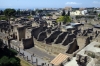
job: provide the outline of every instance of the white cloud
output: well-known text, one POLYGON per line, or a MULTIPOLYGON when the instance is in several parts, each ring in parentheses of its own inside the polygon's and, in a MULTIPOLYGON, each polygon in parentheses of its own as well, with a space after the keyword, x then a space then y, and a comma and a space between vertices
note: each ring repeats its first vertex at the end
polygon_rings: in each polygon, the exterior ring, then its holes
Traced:
POLYGON ((93 1, 94 4, 100 4, 100 1, 93 1))
POLYGON ((83 3, 71 2, 66 2, 66 5, 79 5, 83 3))

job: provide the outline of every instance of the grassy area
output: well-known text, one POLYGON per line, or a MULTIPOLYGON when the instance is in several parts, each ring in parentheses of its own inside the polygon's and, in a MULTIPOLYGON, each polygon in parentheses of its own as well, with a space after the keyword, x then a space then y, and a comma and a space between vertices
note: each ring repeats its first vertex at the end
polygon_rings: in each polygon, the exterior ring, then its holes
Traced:
POLYGON ((32 65, 28 63, 28 62, 23 59, 19 57, 21 61, 21 66, 32 66, 32 65))

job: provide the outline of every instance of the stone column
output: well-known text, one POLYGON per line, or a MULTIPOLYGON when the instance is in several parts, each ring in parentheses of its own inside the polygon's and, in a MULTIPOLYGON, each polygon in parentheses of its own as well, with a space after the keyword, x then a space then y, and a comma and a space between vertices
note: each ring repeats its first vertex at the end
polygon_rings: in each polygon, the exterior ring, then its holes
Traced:
POLYGON ((51 65, 54 66, 54 64, 51 65))
POLYGON ((41 66, 44 66, 44 63, 42 63, 41 66))
POLYGON ((24 59, 24 52, 22 54, 24 59))
POLYGON ((9 50, 11 48, 10 41, 10 39, 8 39, 8 44, 9 50))
POLYGON ((31 55, 31 60, 33 65, 33 55, 31 55))
POLYGON ((28 62, 28 55, 26 58, 28 62))
POLYGON ((19 54, 20 52, 20 46, 19 48, 19 54))
POLYGON ((46 66, 46 63, 43 64, 46 66))
POLYGON ((38 66, 38 59, 36 57, 36 66, 38 66))
POLYGON ((15 49, 17 52, 17 47, 15 45, 15 49))

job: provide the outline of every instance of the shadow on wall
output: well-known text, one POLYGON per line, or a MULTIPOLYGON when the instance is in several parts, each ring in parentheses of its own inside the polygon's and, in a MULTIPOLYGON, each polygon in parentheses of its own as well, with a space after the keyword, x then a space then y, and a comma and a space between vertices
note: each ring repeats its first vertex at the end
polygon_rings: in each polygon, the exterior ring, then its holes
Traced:
POLYGON ((45 39, 47 45, 48 44, 54 42, 54 41, 61 32, 62 31, 54 31, 49 37, 45 39))
POLYGON ((47 38, 47 36, 46 32, 42 32, 40 33, 39 34, 37 40, 40 41, 44 41, 45 38, 47 38))
POLYGON ((39 28, 34 28, 31 33, 33 34, 31 35, 35 37, 34 38, 38 39, 37 38, 40 32, 44 31, 48 28, 46 27, 37 27, 39 28))
POLYGON ((77 44, 77 40, 74 38, 72 42, 71 42, 67 51, 65 52, 71 54, 79 49, 79 46, 77 44))
POLYGON ((18 30, 18 39, 20 42, 22 38, 25 38, 25 31, 26 31, 25 27, 20 27, 22 28, 17 28, 18 30))
POLYGON ((32 37, 28 39, 22 39, 23 44, 24 48, 24 49, 28 49, 34 47, 34 44, 33 37, 32 37))

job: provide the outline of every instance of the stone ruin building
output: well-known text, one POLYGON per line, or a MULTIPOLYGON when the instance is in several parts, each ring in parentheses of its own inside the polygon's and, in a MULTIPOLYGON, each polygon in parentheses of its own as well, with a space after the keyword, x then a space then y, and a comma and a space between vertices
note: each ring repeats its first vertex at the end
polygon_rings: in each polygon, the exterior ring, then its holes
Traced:
POLYGON ((17 45, 18 46, 23 49, 27 49, 33 47, 34 47, 34 41, 32 35, 31 37, 31 32, 27 31, 28 27, 27 29, 27 26, 25 26, 18 24, 12 24, 10 25, 6 22, 1 22, 0 25, 0 32, 1 36, 0 36, 4 43, 10 46, 10 44, 13 40, 13 44, 17 45), (15 43, 18 42, 18 44, 15 43), (4 34, 6 35, 1 35, 4 34))
MULTIPOLYGON (((27 21, 27 20, 23 22, 21 20, 17 21, 16 22, 12 24, 8 24, 7 22, 0 22, 0 38, 4 40, 2 41, 10 47, 13 47, 13 44, 23 49, 28 49, 34 47, 38 48, 48 53, 49 54, 56 56, 57 55, 60 53, 71 55, 71 56, 78 53, 79 51, 91 43, 92 41, 97 40, 99 41, 100 37, 100 31, 99 31, 94 28, 89 28, 89 27, 85 29, 82 29, 86 26, 84 24, 80 24, 76 25, 74 23, 74 29, 66 29, 61 26, 59 27, 57 23, 54 21, 48 22, 50 21, 46 22, 46 20, 38 19, 33 20, 35 21, 27 21), (64 29, 65 31, 62 30, 64 29)), ((78 61, 80 60, 77 56, 78 65, 79 64, 87 65, 86 64, 88 63, 82 63, 86 61, 78 61)), ((81 60, 83 59, 85 59, 88 57, 81 57, 81 60)))
POLYGON ((33 37, 34 37, 35 46, 42 49, 43 50, 50 54, 54 55, 58 55, 59 53, 72 54, 76 53, 83 48, 89 44, 98 36, 99 32, 92 29, 95 29, 93 28, 88 28, 83 30, 83 29, 81 28, 85 26, 82 24, 78 25, 75 25, 76 28, 74 29, 68 29, 68 30, 63 32, 61 28, 59 30, 59 27, 57 25, 53 27, 43 26, 34 27, 31 32, 33 37))

